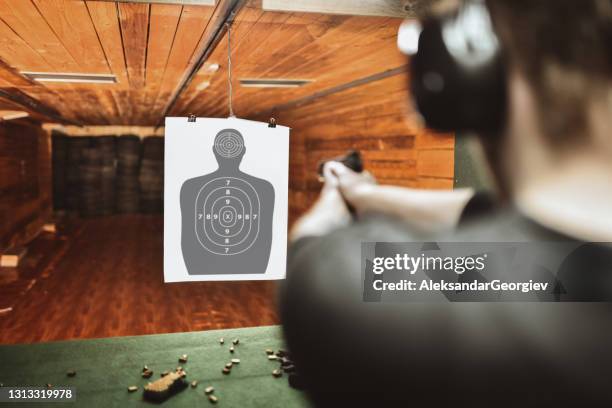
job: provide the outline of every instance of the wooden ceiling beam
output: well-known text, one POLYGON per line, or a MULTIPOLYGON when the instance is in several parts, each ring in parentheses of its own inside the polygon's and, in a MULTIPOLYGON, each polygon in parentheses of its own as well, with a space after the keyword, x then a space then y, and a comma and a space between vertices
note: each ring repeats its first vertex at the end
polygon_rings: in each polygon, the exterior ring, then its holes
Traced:
POLYGON ((181 95, 189 86, 191 82, 197 74, 214 50, 226 31, 226 23, 231 24, 238 12, 245 4, 247 0, 220 0, 216 7, 209 24, 203 34, 203 39, 197 59, 180 82, 165 107, 157 125, 160 126, 164 123, 165 118, 174 106, 181 95))
POLYGON ((416 12, 430 0, 321 0, 261 0, 263 9, 269 11, 296 12, 303 12, 363 16, 372 16, 395 17, 401 18, 414 17, 416 12))
POLYGON ((0 97, 22 107, 27 111, 36 113, 53 121, 68 124, 77 124, 63 117, 54 109, 45 105, 16 88, 0 88, 0 97))
POLYGON ((58 111, 32 97, 20 89, 22 87, 26 88, 38 85, 35 82, 18 73, 18 72, 0 59, 0 79, 3 85, 0 88, 0 100, 8 101, 14 106, 22 108, 30 114, 34 113, 43 117, 62 123, 73 123, 61 116, 58 111))

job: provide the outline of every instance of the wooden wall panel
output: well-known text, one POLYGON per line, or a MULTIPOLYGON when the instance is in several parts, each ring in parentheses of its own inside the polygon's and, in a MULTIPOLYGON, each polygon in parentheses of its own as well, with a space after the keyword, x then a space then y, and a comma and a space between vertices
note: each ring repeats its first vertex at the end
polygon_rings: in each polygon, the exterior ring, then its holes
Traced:
POLYGON ((18 245, 27 241, 37 234, 43 223, 49 220, 51 211, 51 174, 50 151, 50 137, 41 127, 28 124, 6 123, 0 125, 0 249, 13 245, 18 245))
POLYGON ((362 151, 365 166, 377 179, 379 183, 426 189, 451 189, 453 185, 454 165, 454 136, 450 134, 438 134, 422 128, 415 123, 408 101, 408 83, 405 72, 325 96, 300 106, 276 112, 279 123, 292 127, 290 162, 290 223, 311 205, 318 195, 321 185, 317 177, 317 168, 320 161, 340 155, 352 148, 362 151))

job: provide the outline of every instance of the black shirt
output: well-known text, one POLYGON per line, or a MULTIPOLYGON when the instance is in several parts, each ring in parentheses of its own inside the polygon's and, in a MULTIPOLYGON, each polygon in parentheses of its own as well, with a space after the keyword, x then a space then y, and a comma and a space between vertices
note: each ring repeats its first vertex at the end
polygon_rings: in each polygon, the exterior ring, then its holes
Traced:
MULTIPOLYGON (((433 237, 418 236, 397 220, 373 216, 320 238, 308 238, 295 243, 290 250, 287 279, 281 291, 281 315, 287 342, 308 385, 309 394, 317 406, 410 406, 415 403, 431 406, 548 406, 552 404, 590 406, 612 402, 612 309, 608 303, 487 303, 455 303, 451 302, 390 304, 364 302, 361 274, 361 242, 389 242, 424 241, 433 237)), ((462 224, 458 231, 434 239, 456 242, 527 242, 573 240, 568 237, 540 226, 512 210, 497 212, 489 212, 462 224)), ((595 245, 576 256, 571 274, 589 271, 588 260, 599 259, 604 266, 596 284, 610 299, 612 253, 606 245, 595 245)))

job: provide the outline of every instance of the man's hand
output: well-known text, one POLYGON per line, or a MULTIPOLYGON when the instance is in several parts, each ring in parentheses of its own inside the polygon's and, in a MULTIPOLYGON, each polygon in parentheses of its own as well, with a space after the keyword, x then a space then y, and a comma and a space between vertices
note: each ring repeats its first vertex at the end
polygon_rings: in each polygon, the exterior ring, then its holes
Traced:
POLYGON ((400 219, 410 226, 416 231, 429 234, 454 228, 457 224, 465 207, 474 194, 473 189, 437 190, 426 190, 392 186, 378 185, 370 173, 356 173, 339 162, 332 162, 327 164, 327 169, 337 180, 338 189, 347 203, 353 208, 358 216, 368 213, 375 213, 382 214, 400 219))
POLYGON ((378 185, 369 173, 357 173, 338 162, 327 162, 324 167, 323 173, 325 182, 320 197, 314 205, 295 225, 290 235, 292 241, 305 236, 321 236, 348 224, 353 220, 347 204, 355 210, 357 216, 370 212, 394 217, 404 222, 418 232, 429 234, 451 229, 456 226, 465 207, 474 194, 473 189, 461 189, 442 191, 414 189, 401 187, 378 185))
POLYGON ((325 165, 327 169, 337 180, 338 189, 347 203, 354 208, 358 215, 368 211, 368 206, 372 199, 370 199, 377 189, 376 179, 370 173, 366 171, 358 173, 350 169, 341 163, 337 162, 330 162, 325 165))
POLYGON ((334 162, 330 162, 325 164, 323 171, 324 183, 321 193, 318 199, 309 211, 302 216, 294 225, 290 234, 290 241, 295 241, 300 238, 308 236, 322 236, 340 227, 348 225, 351 221, 352 217, 344 199, 338 188, 339 182, 338 177, 332 172, 332 168, 337 164, 343 167, 340 163, 334 162))

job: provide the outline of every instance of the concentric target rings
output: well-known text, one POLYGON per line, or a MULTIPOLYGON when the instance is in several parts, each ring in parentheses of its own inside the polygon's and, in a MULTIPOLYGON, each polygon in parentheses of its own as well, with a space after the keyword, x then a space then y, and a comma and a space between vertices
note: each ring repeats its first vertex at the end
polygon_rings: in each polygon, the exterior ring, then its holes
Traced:
POLYGON ((214 149, 219 155, 225 158, 234 158, 240 156, 244 150, 244 139, 240 133, 233 129, 226 129, 218 133, 214 141, 214 149))
POLYGON ((195 229, 198 240, 202 247, 210 252, 220 255, 233 255, 241 253, 249 249, 255 242, 259 234, 260 216, 260 199, 258 193, 248 181, 234 177, 220 177, 207 182, 200 190, 196 198, 195 213, 195 229))

